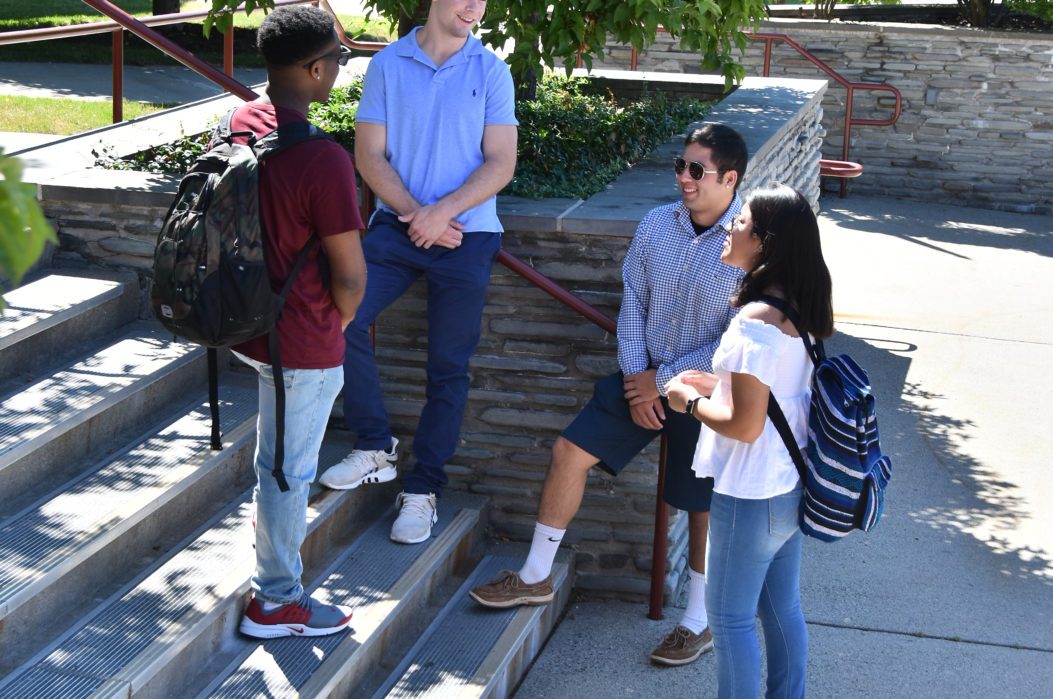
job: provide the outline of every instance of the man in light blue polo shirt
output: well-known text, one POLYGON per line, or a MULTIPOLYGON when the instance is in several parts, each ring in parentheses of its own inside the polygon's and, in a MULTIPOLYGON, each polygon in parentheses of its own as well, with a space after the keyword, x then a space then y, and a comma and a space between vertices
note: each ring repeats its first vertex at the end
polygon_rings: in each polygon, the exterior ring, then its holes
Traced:
POLYGON ((487 3, 479 0, 432 0, 427 22, 377 54, 369 64, 356 119, 356 166, 380 199, 363 245, 368 267, 367 294, 346 333, 344 412, 346 426, 357 433, 355 448, 343 461, 327 470, 319 481, 337 490, 396 478, 397 439, 393 438, 368 335, 368 326, 423 273, 428 283, 427 401, 421 413, 414 441, 415 465, 403 478, 397 505, 400 511, 391 531, 392 540, 402 543, 426 542, 436 521, 436 498, 448 480, 443 465, 455 452, 468 391, 468 362, 479 340, 481 317, 493 259, 500 248, 501 223, 497 217, 495 196, 511 179, 515 169, 517 130, 513 85, 508 67, 470 33, 481 19, 487 3))

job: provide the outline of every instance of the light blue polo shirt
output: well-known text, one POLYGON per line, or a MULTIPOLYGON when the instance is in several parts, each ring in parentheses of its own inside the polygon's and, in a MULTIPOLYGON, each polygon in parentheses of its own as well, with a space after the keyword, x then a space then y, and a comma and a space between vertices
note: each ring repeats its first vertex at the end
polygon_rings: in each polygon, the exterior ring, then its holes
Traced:
MULTIPOLYGON (((514 110, 514 88, 508 66, 474 36, 469 36, 464 47, 438 68, 420 48, 416 39, 417 29, 377 53, 368 65, 356 121, 386 125, 386 156, 411 194, 422 204, 432 204, 461 186, 472 172, 483 164, 482 138, 485 125, 518 125, 514 110)), ((466 231, 503 232, 496 212, 496 197, 456 217, 466 231)))

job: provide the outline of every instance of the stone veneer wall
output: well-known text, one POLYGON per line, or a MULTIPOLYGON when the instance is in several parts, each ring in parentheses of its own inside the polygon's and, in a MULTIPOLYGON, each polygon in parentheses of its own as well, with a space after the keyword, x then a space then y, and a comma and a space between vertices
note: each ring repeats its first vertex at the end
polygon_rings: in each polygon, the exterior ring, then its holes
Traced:
MULTIPOLYGON (((499 265, 493 273, 478 351, 472 362, 472 384, 459 450, 448 465, 450 487, 488 495, 492 504, 490 520, 495 535, 526 541, 530 538, 552 441, 590 398, 594 380, 616 369, 616 340, 499 265)), ((677 198, 670 160, 683 146, 676 138, 622 176, 610 189, 585 201, 500 198, 499 210, 506 227, 504 248, 614 318, 622 296, 620 264, 639 219, 650 208, 677 198)), ((54 257, 55 265, 89 264, 138 270, 147 284, 155 234, 174 191, 174 181, 163 183, 140 173, 80 170, 51 178, 40 185, 44 207, 62 242, 54 257)), ((577 551, 578 585, 586 588, 643 593, 649 586, 658 441, 615 480, 597 469, 590 477, 582 509, 564 540, 577 551)), ((817 171, 822 134, 820 105, 825 86, 823 81, 750 80, 706 117, 732 125, 745 135, 753 159, 743 185, 748 189, 778 178, 794 183, 817 206, 817 171)), ((403 464, 411 453, 411 434, 424 401, 426 347, 425 286, 420 282, 380 317, 376 329, 378 359, 394 430, 402 439, 403 464)), ((685 564, 686 516, 673 512, 667 589, 673 589, 685 564)))
MULTIPOLYGON (((787 34, 850 81, 886 83, 902 91, 904 112, 893 127, 853 126, 850 159, 864 164, 865 174, 848 185, 851 191, 1023 212, 1053 214, 1053 87, 1053 35, 994 31, 926 25, 773 19, 760 24, 759 32, 787 34)), ((698 55, 684 52, 664 33, 656 44, 639 56, 639 70, 699 73, 698 55)), ((845 90, 832 81, 824 102, 826 137, 824 157, 841 160, 845 90)), ((804 78, 826 77, 816 67, 787 46, 776 43, 770 74, 804 78)), ((856 91, 854 113, 857 118, 889 117, 894 100, 883 93, 856 91)), ((763 42, 753 41, 742 60, 751 76, 763 73, 763 42)), ((630 64, 630 49, 612 45, 606 62, 595 65, 608 68, 627 68, 630 64)), ((832 190, 839 181, 829 178, 823 185, 832 190)))

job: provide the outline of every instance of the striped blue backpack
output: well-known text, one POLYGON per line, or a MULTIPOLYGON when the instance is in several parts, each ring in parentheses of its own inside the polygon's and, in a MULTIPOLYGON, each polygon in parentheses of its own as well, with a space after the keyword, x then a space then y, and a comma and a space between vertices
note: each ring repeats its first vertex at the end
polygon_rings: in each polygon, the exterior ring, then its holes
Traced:
POLYGON ((762 301, 781 310, 796 326, 814 366, 812 379, 807 444, 803 455, 774 396, 769 395, 768 416, 778 431, 793 459, 804 486, 800 527, 806 535, 829 542, 842 538, 855 529, 870 531, 877 523, 883 511, 885 489, 891 477, 891 461, 880 452, 875 401, 866 372, 848 355, 827 357, 821 340, 812 341, 806 332, 801 332, 796 312, 781 299, 763 296, 762 301))

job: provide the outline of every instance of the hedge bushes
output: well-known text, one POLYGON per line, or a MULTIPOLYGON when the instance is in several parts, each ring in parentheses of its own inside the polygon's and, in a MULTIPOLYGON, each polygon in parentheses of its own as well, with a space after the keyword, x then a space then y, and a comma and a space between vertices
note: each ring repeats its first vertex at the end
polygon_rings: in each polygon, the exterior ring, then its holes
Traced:
MULTIPOLYGON (((620 173, 672 136, 683 131, 689 123, 701 119, 708 108, 708 103, 693 99, 671 100, 659 93, 622 106, 610 95, 588 94, 584 89, 587 79, 550 75, 540 82, 535 100, 517 104, 517 116, 520 122, 518 163, 515 178, 502 193, 535 198, 558 197, 585 198, 601 190, 620 173)), ((207 144, 207 134, 191 136, 118 160, 99 154, 99 164, 108 167, 180 174, 186 171, 207 144)), ((352 153, 354 148, 354 122, 361 91, 361 80, 334 90, 328 104, 311 106, 309 119, 323 128, 352 153)))

